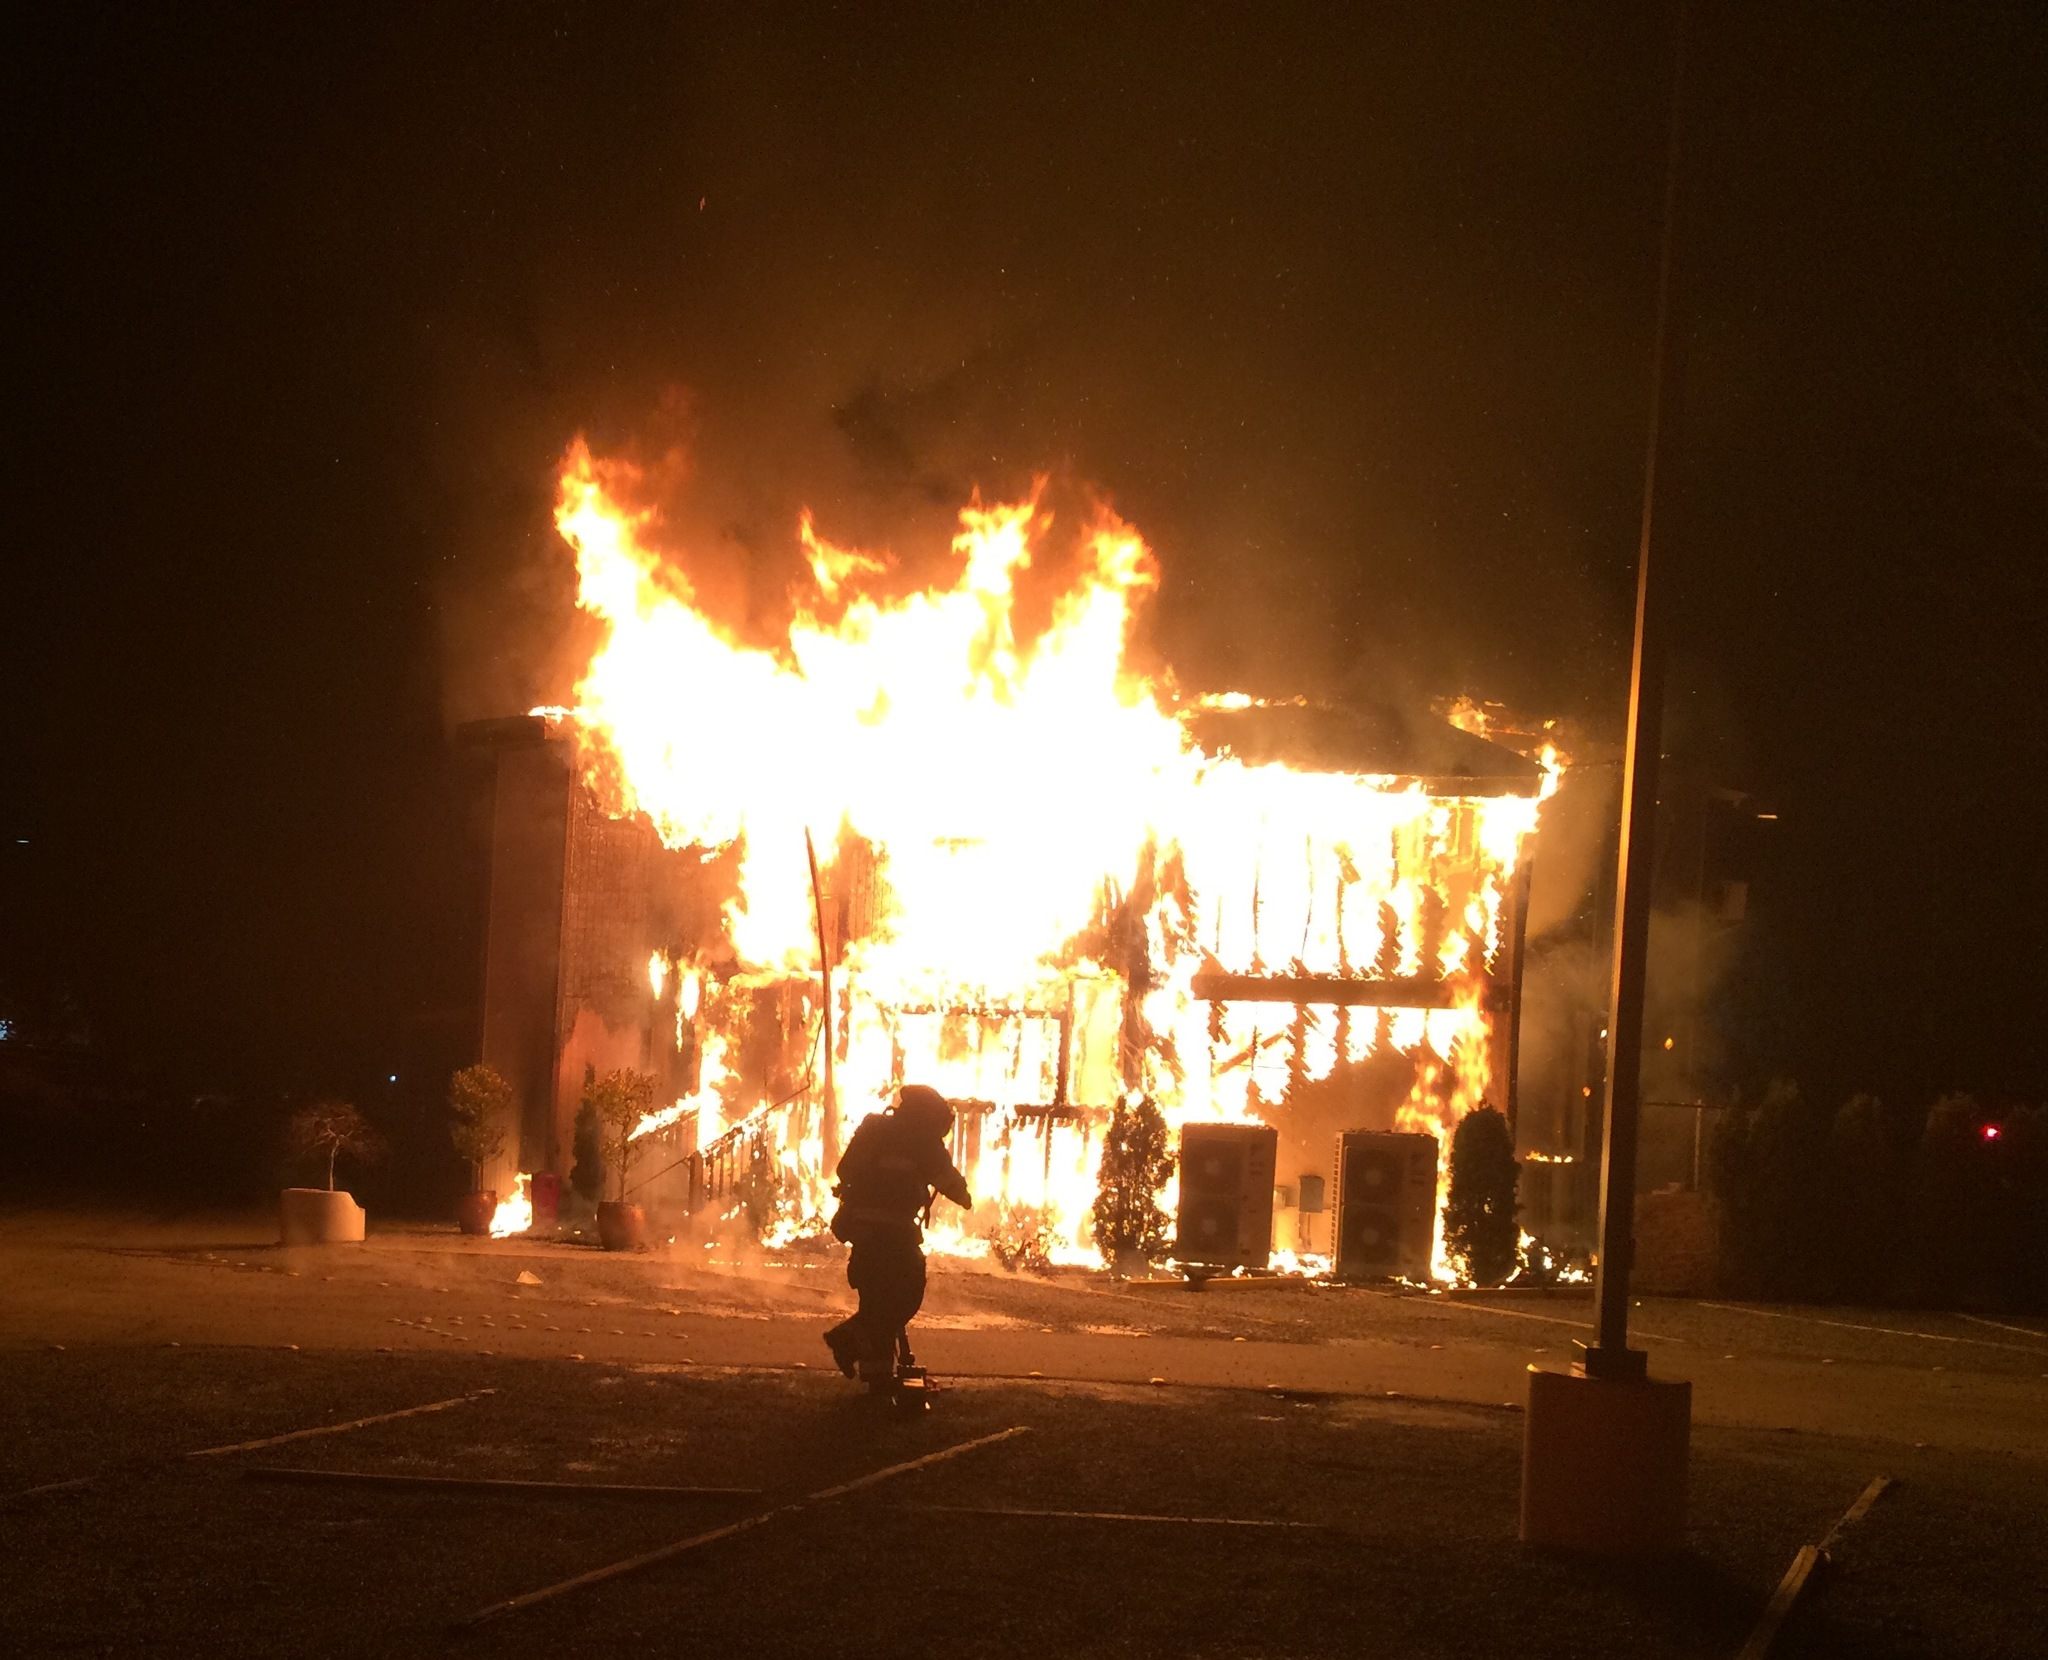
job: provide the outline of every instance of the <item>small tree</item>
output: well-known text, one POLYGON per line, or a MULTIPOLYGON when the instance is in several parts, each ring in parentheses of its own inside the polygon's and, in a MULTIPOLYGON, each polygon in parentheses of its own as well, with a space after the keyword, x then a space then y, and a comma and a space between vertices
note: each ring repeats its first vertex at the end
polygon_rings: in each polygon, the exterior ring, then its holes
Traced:
MULTIPOLYGON (((601 1130, 602 1163, 610 1167, 618 1200, 624 1200, 626 1175, 642 1149, 642 1143, 632 1138, 632 1130, 651 1109, 655 1079, 649 1074, 622 1068, 587 1081, 579 1114, 579 1171, 581 1167, 580 1128, 582 1110, 590 1111, 601 1130)), ((583 1192, 581 1180, 572 1174, 572 1179, 583 1192)))
POLYGON ((1148 1096, 1118 1104, 1104 1139, 1094 1211, 1093 1238, 1114 1271, 1121 1257, 1136 1254, 1151 1260, 1166 1249, 1168 1219, 1158 1199, 1174 1169, 1168 1127, 1157 1105, 1148 1096))
POLYGON ((502 1152, 513 1107, 513 1092, 507 1080, 488 1064, 478 1063, 454 1072, 449 1085, 449 1105, 452 1117, 451 1138, 459 1155, 471 1165, 471 1189, 481 1188, 483 1167, 502 1152))
POLYGON ((1475 1284, 1499 1285, 1513 1273, 1520 1258, 1516 1195, 1519 1167, 1514 1155, 1513 1135, 1502 1113, 1484 1104, 1467 1113, 1456 1126, 1451 1143, 1449 1185, 1444 1216, 1445 1246, 1451 1256, 1462 1263, 1466 1277, 1475 1284))
POLYGON ((365 1162, 382 1150, 381 1139, 352 1103, 332 1099, 317 1101, 299 1109, 291 1119, 288 1133, 290 1153, 295 1160, 323 1153, 327 1162, 327 1188, 333 1191, 336 1157, 343 1152, 365 1162))

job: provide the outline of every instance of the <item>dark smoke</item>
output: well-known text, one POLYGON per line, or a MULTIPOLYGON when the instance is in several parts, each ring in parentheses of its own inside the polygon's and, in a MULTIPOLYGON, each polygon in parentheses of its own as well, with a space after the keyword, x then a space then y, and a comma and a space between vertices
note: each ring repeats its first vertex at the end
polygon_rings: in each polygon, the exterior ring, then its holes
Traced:
MULTIPOLYGON (((1584 87, 1569 122, 1554 119, 1583 62, 1618 43, 1498 20, 1460 32, 1458 76, 1494 108, 1485 124, 1427 76, 1446 67, 1431 41, 1373 27, 1338 44, 1302 19, 1273 21, 1245 57, 1166 62, 1136 17, 1095 18, 1085 36, 959 19, 851 21, 838 39, 759 11, 681 27, 625 57, 581 36, 549 74, 591 83, 588 104, 550 86, 539 128, 498 133, 515 187, 472 179, 510 269, 480 269, 431 331, 447 414, 435 458, 455 521, 446 593, 450 715, 459 719, 562 694, 565 568, 545 518, 554 458, 579 429, 603 452, 657 444, 684 388, 692 481, 670 505, 675 541, 755 618, 780 603, 804 506, 833 539, 928 558, 970 491, 1015 497, 1041 472, 1101 492, 1151 540, 1165 566, 1154 643, 1186 684, 1422 705, 1460 690, 1578 715, 1611 706, 1626 590, 1646 336, 1654 180, 1638 130, 1653 104, 1632 83, 1584 87), (1319 100, 1351 106, 1369 69, 1374 119, 1341 146, 1299 112, 1319 100), (1457 206, 1484 183, 1484 217, 1457 206)), ((512 55, 473 96, 495 132, 533 92, 531 65, 512 55)))

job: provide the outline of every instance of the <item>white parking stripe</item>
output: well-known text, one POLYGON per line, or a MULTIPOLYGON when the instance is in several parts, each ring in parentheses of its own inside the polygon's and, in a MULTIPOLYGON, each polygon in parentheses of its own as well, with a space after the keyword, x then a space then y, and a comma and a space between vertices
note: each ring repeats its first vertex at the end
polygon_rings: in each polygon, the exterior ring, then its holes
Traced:
MULTIPOLYGON (((1442 1302, 1439 1307, 1519 1318, 1589 1331, 1594 1329, 1592 1323, 1536 1314, 1527 1311, 1506 1309, 1490 1305, 1459 1300, 1442 1302)), ((1684 1344, 1689 1340, 1665 1334, 1643 1331, 1631 1327, 1631 1335, 1650 1338, 1654 1340, 1684 1344)))
POLYGON ((2040 1353, 2026 1346, 1948 1334, 1940 1334, 1846 1322, 1744 1306, 1702 1302, 1696 1306, 1770 1318, 1877 1334, 1987 1347, 2016 1352, 2040 1353))
POLYGON ((184 1454, 189 1458, 199 1458, 265 1448, 303 1439, 338 1434, 423 1414, 435 1413, 495 1394, 495 1389, 486 1388, 469 1394, 353 1420, 292 1431, 259 1439, 196 1450, 184 1454))
POLYGON ((1027 1433, 1029 1426, 1015 1426, 875 1471, 627 1559, 615 1562, 487 1607, 455 1623, 460 1627, 471 1627, 573 1591, 645 1569, 710 1544, 750 1531, 814 1504, 838 1498, 900 1475, 1027 1433))
POLYGON ((1967 1314, 1961 1314, 1957 1317, 1988 1327, 2017 1333, 2048 1341, 2048 1333, 2025 1327, 1987 1319, 1967 1314))
POLYGON ((912 1514, 949 1514, 1059 1520, 1073 1520, 1231 1527, 1260 1529, 1327 1530, 1330 1524, 1289 1520, 1255 1519, 1193 1515, 1132 1513, 953 1505, 906 1505, 882 1507, 899 1513, 912 1514))

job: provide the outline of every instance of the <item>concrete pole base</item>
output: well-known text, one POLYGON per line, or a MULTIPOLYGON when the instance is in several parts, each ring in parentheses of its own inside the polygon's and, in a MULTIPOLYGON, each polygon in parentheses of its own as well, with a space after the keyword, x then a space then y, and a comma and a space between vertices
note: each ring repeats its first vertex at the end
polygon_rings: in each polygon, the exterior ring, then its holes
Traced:
POLYGON ((1685 1522, 1691 1390, 1689 1381, 1595 1379, 1582 1373, 1545 1370, 1530 1366, 1519 1530, 1522 1543, 1613 1556, 1637 1557, 1674 1553, 1682 1548, 1685 1522))

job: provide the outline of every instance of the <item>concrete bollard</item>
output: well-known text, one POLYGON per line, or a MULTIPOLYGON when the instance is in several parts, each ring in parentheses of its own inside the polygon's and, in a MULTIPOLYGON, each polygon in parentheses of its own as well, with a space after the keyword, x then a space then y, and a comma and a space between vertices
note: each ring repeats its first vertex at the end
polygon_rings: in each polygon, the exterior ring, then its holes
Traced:
POLYGON ((1522 1543, 1615 1556, 1649 1556, 1681 1550, 1685 1523, 1691 1384, 1683 1381, 1594 1379, 1579 1371, 1547 1370, 1531 1365, 1525 1427, 1520 1532, 1522 1543))

